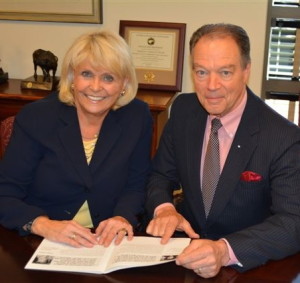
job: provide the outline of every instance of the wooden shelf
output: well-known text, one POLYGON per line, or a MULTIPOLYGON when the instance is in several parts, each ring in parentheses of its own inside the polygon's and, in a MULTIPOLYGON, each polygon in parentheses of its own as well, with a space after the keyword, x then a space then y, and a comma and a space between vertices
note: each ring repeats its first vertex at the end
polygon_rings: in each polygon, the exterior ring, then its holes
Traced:
MULTIPOLYGON (((5 83, 0 84, 0 121, 10 116, 16 115, 22 107, 26 104, 37 100, 46 96, 51 92, 45 90, 23 89, 21 87, 21 79, 10 79, 5 83)), ((153 130, 152 147, 151 151, 152 157, 156 150, 162 130, 168 117, 167 112, 170 105, 175 94, 174 92, 169 92, 149 90, 139 90, 137 96, 140 99, 148 104, 153 118, 154 123, 153 130)))

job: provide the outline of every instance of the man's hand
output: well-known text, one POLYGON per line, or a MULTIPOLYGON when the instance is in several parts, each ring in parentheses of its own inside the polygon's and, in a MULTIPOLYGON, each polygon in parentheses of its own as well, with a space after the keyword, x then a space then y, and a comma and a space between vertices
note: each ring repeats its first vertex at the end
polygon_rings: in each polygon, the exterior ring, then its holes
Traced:
POLYGON ((85 228, 73 220, 65 221, 61 221, 51 220, 44 216, 38 216, 34 221, 32 225, 32 233, 39 235, 47 239, 54 241, 68 244, 75 247, 92 247, 98 244, 95 234, 92 233, 89 228, 85 228))
POLYGON ((189 223, 181 214, 177 213, 176 209, 172 206, 167 206, 157 210, 155 217, 151 220, 146 230, 147 233, 154 236, 158 236, 162 237, 161 242, 162 244, 166 244, 173 234, 175 230, 179 231, 183 231, 191 238, 199 238, 199 236, 192 228, 189 223))
POLYGON ((204 278, 210 278, 216 276, 219 272, 221 267, 226 265, 229 261, 229 254, 227 246, 224 240, 220 240, 216 241, 198 239, 200 240, 193 240, 189 246, 184 249, 182 253, 178 256, 176 260, 176 264, 195 271, 195 273, 204 278))

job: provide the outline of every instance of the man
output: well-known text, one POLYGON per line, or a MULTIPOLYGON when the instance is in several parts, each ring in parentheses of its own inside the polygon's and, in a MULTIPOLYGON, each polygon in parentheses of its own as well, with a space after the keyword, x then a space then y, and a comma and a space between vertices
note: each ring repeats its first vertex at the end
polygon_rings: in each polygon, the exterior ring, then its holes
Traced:
POLYGON ((222 266, 231 265, 241 272, 266 263, 270 259, 280 259, 300 251, 300 129, 272 110, 247 87, 250 70, 250 45, 248 35, 241 27, 228 24, 213 24, 203 26, 194 33, 190 41, 192 73, 196 93, 182 94, 173 102, 170 118, 164 130, 154 162, 154 170, 148 185, 148 197, 146 207, 150 217, 154 216, 147 228, 147 233, 162 237, 161 243, 166 243, 176 230, 183 231, 190 237, 194 239, 177 259, 176 263, 194 271, 199 275, 206 278, 215 276, 222 266), (173 204, 173 192, 179 185, 182 189, 183 199, 176 209, 173 204), (210 143, 211 121, 217 121, 218 127, 212 134, 214 141, 210 143), (205 155, 210 155, 218 164, 205 165, 211 159, 205 155), (219 170, 213 180, 207 180, 216 168, 219 170), (218 144, 211 155, 211 144, 218 144), (214 181, 218 186, 213 186, 214 181))

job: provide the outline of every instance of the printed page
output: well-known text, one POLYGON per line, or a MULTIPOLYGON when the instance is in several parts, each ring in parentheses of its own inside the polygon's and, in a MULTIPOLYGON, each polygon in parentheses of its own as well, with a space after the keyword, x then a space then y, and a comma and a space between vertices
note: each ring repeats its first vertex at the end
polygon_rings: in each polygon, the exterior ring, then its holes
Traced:
POLYGON ((112 244, 107 248, 102 247, 104 246, 97 245, 92 248, 84 248, 86 247, 76 248, 69 245, 50 241, 46 239, 44 239, 39 246, 25 267, 25 269, 43 270, 56 271, 79 272, 90 273, 103 273, 104 268, 108 257, 114 247, 112 244))
POLYGON ((173 238, 165 245, 160 245, 160 238, 146 237, 141 237, 135 236, 133 240, 128 242, 126 237, 118 247, 112 243, 108 248, 96 245, 92 248, 75 248, 65 244, 53 242, 45 239, 43 240, 25 267, 25 269, 56 271, 76 272, 102 274, 108 273, 117 270, 127 268, 160 264, 175 260, 176 256, 189 244, 190 238, 173 238))
POLYGON ((167 262, 174 261, 176 258, 182 251, 190 242, 190 238, 171 238, 167 244, 165 245, 160 244, 161 238, 147 237, 134 237, 134 241, 123 241, 121 245, 115 247, 111 254, 110 259, 107 264, 106 273, 116 270, 132 267, 150 266, 153 265, 162 264, 167 262))

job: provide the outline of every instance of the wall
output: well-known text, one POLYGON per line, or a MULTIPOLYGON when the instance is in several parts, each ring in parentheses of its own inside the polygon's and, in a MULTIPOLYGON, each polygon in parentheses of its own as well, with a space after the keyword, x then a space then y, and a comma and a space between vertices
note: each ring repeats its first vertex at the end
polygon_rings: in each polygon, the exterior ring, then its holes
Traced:
MULTIPOLYGON (((103 24, 54 23, 42 22, 18 21, 12 21, 0 20, 0 33, 1 37, 0 46, 0 57, 1 61, 0 66, 8 73, 10 78, 18 78, 25 79, 33 74, 32 54, 34 50, 40 48, 52 51, 59 59, 60 63, 68 47, 73 40, 82 33, 102 27, 108 28, 118 32, 120 20, 154 21, 163 22, 178 22, 187 24, 186 37, 184 70, 182 91, 193 91, 193 86, 190 78, 189 65, 188 42, 193 31, 203 24, 217 22, 228 22, 240 25, 244 27, 248 33, 251 39, 252 73, 250 78, 249 85, 257 94, 260 94, 261 88, 265 34, 267 10, 267 0, 103 0, 103 16, 104 20, 103 24)), ((57 75, 60 74, 60 65, 59 63, 57 75)))

